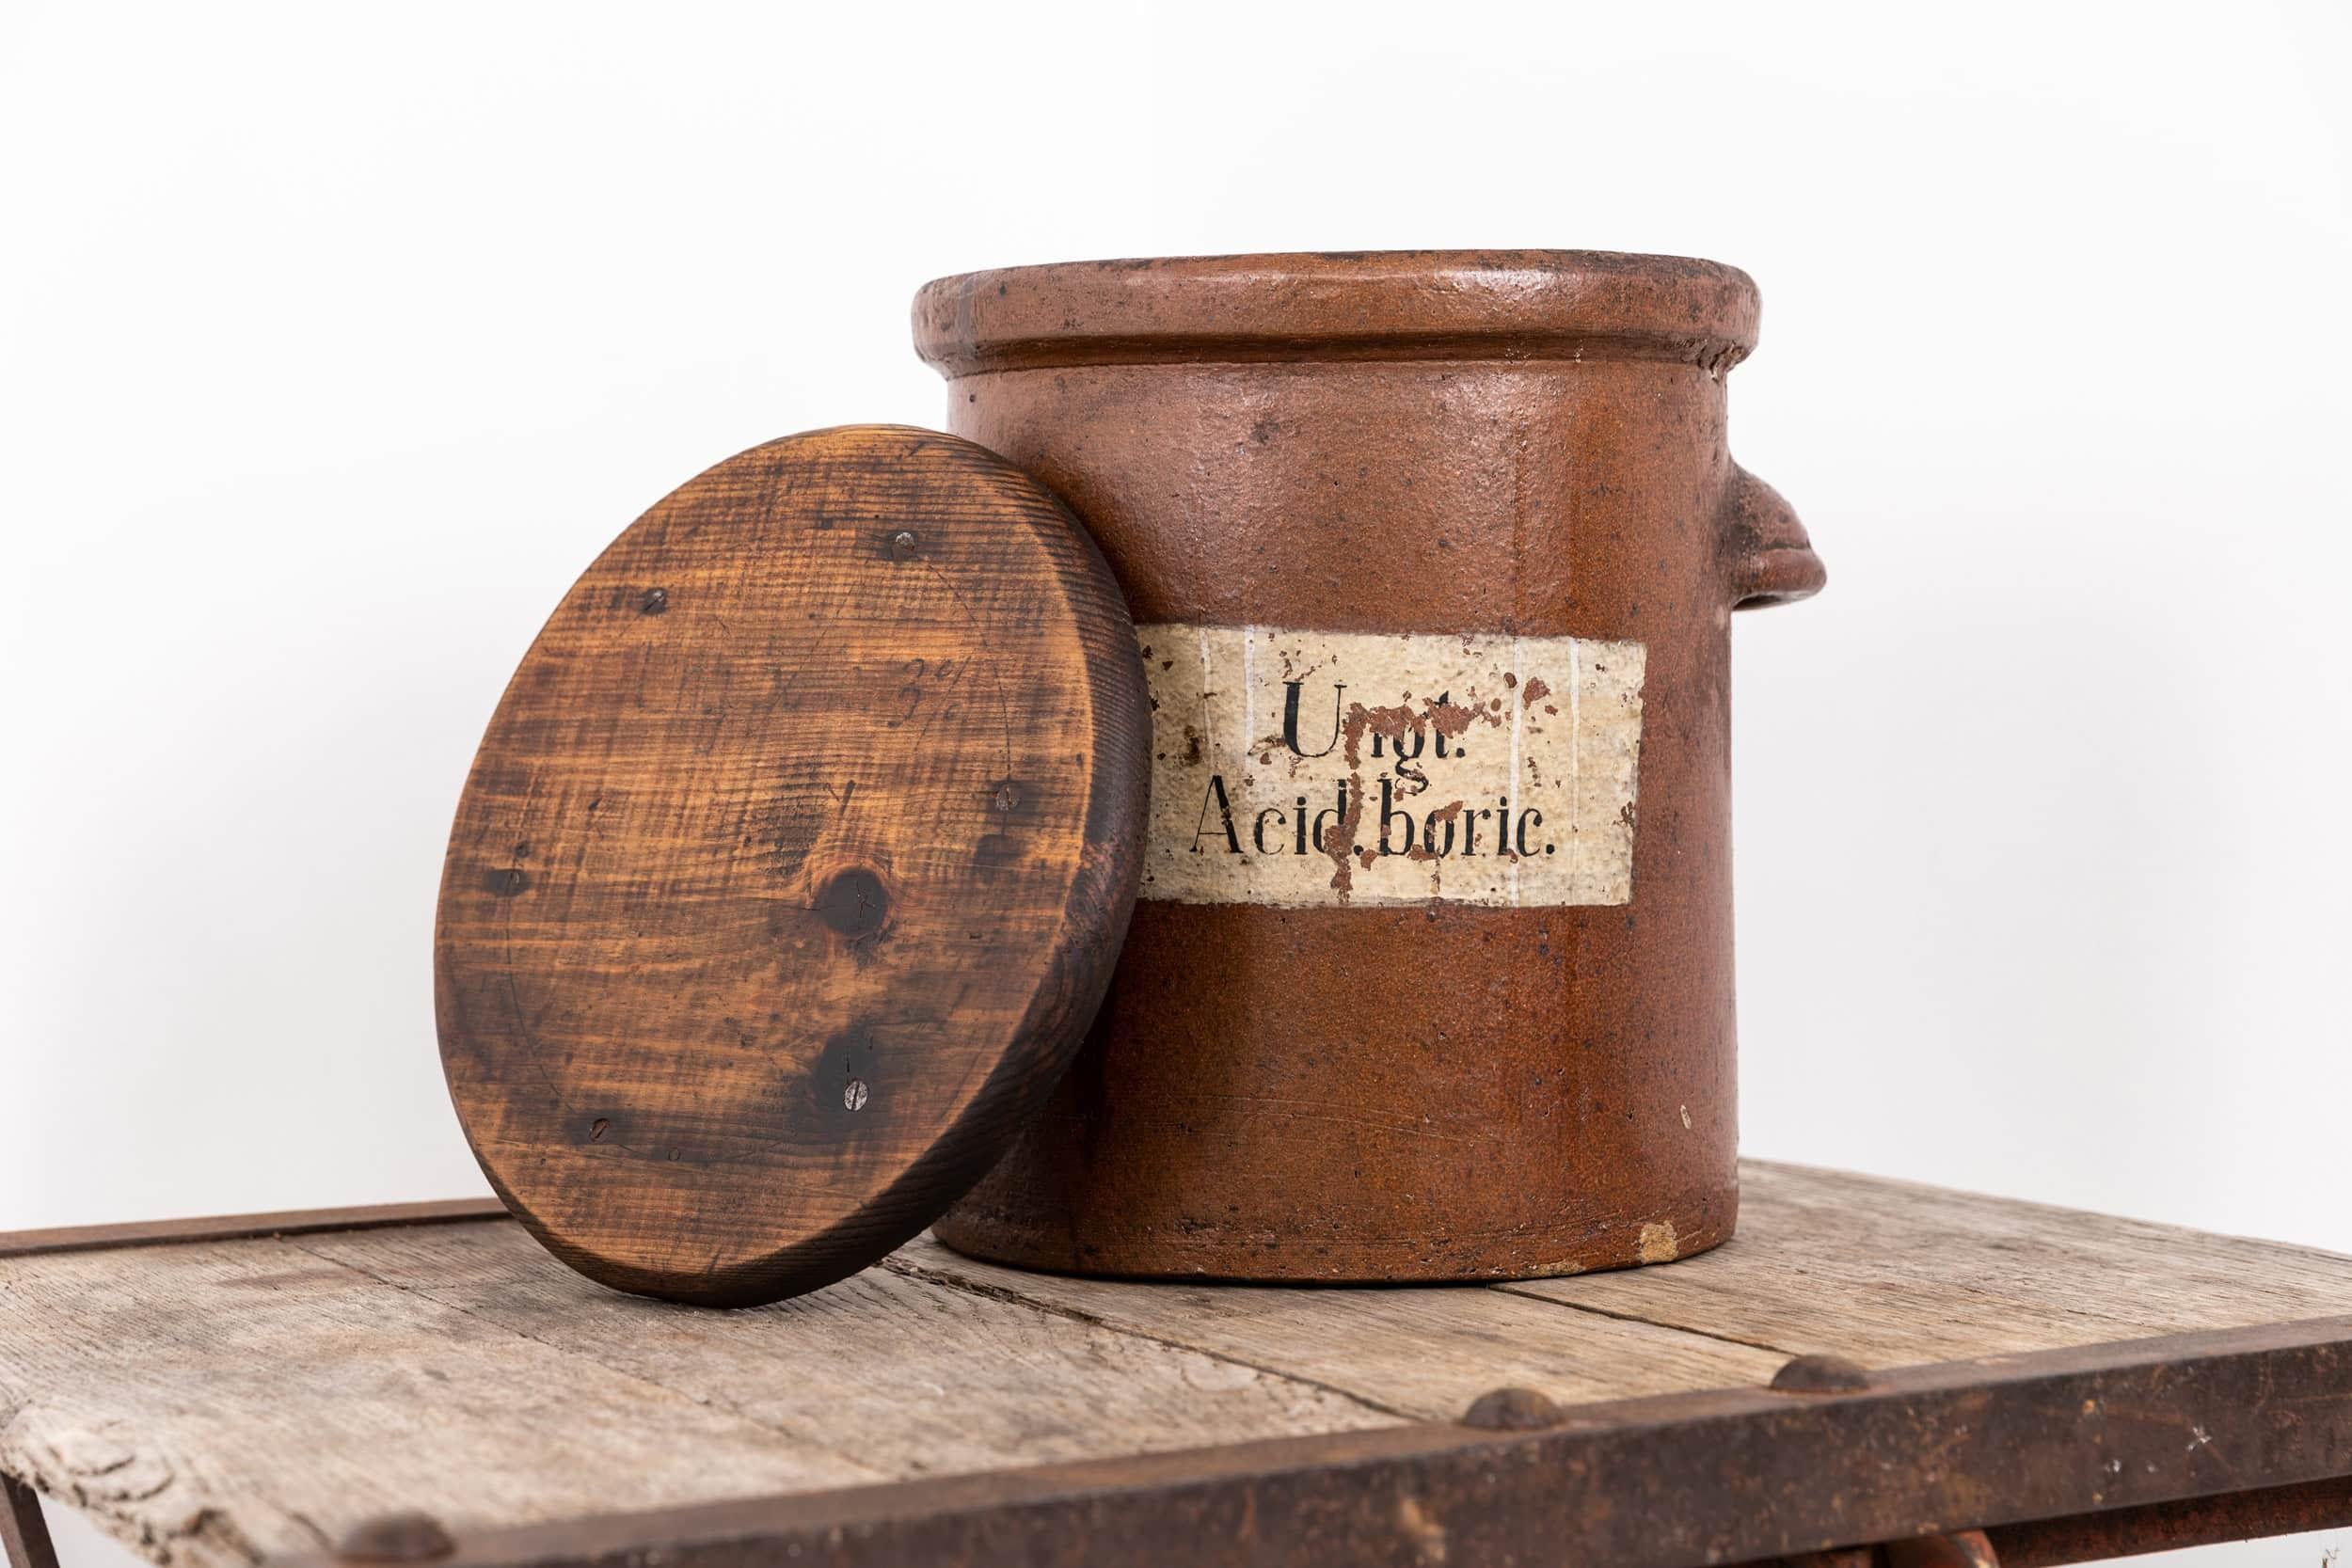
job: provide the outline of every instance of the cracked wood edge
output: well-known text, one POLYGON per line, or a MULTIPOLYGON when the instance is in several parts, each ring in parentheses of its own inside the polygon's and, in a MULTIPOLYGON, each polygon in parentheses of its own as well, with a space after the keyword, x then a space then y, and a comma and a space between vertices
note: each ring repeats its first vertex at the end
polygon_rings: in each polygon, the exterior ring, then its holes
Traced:
POLYGON ((1237 1389, 1279 1389, 1282 1431, 1319 1421, 1343 1429, 1411 1418, 1348 1389, 1101 1323, 1076 1324, 1035 1303, 954 1291, 884 1269, 871 1270, 814 1295, 729 1314, 685 1313, 585 1285, 556 1266, 517 1229, 319 1240, 305 1244, 381 1279, 515 1333, 554 1343, 696 1399, 767 1420, 786 1412, 805 1430, 842 1429, 861 1434, 868 1465, 890 1477, 1004 1462, 1008 1449, 1040 1445, 1073 1455, 1096 1450, 1102 1437, 1131 1438, 1137 1448, 1164 1448, 1260 1422, 1255 1410, 1203 1418, 1186 1406, 1215 1406, 1237 1389), (1180 1374, 1166 1389, 1155 1380, 1164 1367, 1180 1374), (1097 1374, 1109 1370, 1134 1381, 1109 1384, 1097 1374))
MULTIPOLYGON (((455 1313, 282 1241, 252 1239, 157 1248, 132 1262, 100 1252, 11 1260, 0 1273, 8 1333, 0 1337, 0 1467, 79 1510, 138 1554, 173 1568, 231 1568, 293 1549, 320 1549, 367 1514, 470 1500, 461 1518, 533 1518, 693 1494, 768 1492, 874 1481, 874 1475, 824 1455, 784 1451, 773 1434, 667 1390, 630 1385, 621 1372, 511 1335, 488 1335, 455 1313), (491 1418, 506 1439, 475 1468, 451 1444, 451 1433, 491 1418), (135 1267, 135 1287, 114 1271, 135 1267)), ((516 1232, 512 1227, 432 1227, 441 1234, 516 1232)))
POLYGON ((424 1507, 456 1529, 902 1481, 943 1472, 1069 1462, 1131 1447, 1164 1449, 1392 1425, 1398 1418, 1305 1381, 879 1271, 774 1308, 723 1314, 689 1310, 603 1291, 565 1270, 513 1226, 461 1225, 173 1246, 137 1257, 75 1252, 9 1261, 0 1282, 0 1466, 79 1509, 151 1560, 178 1568, 231 1568, 278 1552, 322 1549, 368 1514, 424 1507))

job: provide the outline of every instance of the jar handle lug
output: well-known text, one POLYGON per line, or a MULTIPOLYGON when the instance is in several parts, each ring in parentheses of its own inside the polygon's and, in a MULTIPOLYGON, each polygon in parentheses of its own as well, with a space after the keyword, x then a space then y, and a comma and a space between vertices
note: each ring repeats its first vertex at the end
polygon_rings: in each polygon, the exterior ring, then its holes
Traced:
POLYGON ((1827 574, 1793 509, 1771 485, 1733 463, 1717 515, 1731 606, 1737 610, 1799 601, 1820 592, 1827 574))

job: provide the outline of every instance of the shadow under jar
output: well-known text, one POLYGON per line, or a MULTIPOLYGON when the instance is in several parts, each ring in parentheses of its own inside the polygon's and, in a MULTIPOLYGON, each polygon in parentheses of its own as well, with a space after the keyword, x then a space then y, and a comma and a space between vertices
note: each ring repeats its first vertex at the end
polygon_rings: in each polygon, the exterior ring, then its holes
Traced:
POLYGON ((948 1245, 986 1259, 1079 1273, 1263 1280, 1393 1281, 1536 1276, 1676 1259, 1728 1239, 1738 1209, 1728 702, 1729 611, 1814 594, 1824 572, 1788 505, 1726 454, 1724 377, 1756 342, 1757 291, 1739 269, 1684 258, 1540 251, 1280 255, 1040 266, 948 277, 924 287, 913 309, 917 350, 948 379, 951 427, 1041 477, 1089 525, 1130 602, 1152 693, 1154 765, 1141 896, 1104 1010, 1047 1113, 936 1229, 948 1245))

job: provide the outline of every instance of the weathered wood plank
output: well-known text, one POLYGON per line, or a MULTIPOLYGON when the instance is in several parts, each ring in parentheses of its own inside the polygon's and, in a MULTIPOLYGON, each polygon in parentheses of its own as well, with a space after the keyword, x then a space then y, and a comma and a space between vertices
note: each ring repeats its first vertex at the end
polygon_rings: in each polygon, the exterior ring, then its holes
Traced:
POLYGON ((423 1506, 457 1528, 896 1480, 939 1468, 979 1468, 1077 1458, 1126 1446, 1173 1448, 1387 1423, 1395 1418, 1311 1385, 1027 1308, 875 1273, 769 1310, 719 1314, 612 1294, 564 1269, 510 1224, 494 1223, 58 1255, 0 1262, 0 1467, 76 1506, 156 1562, 208 1568, 326 1544, 369 1513, 423 1506))
POLYGON ((1396 1414, 1291 1377, 994 1298, 949 1290, 877 1269, 806 1297, 735 1312, 682 1311, 668 1304, 609 1291, 561 1268, 516 1227, 497 1227, 307 1240, 303 1246, 455 1310, 805 1442, 828 1446, 876 1477, 893 1479, 1123 1451, 1199 1446, 1260 1435, 1393 1424, 1396 1414))
MULTIPOLYGON (((76 1507, 158 1563, 225 1564, 329 1542, 353 1521, 373 1512, 429 1504, 476 1518, 535 1517, 670 1498, 682 1487, 706 1496, 852 1483, 876 1477, 834 1453, 391 1287, 285 1242, 259 1240, 21 1259, 0 1267, 0 1465, 76 1507)), ((456 1227, 513 1232, 511 1224, 456 1227)))
MULTIPOLYGON (((1886 1371, 1866 1391, 1820 1397, 1748 1387, 1579 1405, 1555 1425, 1517 1429, 1435 1422, 523 1527, 460 1540, 447 1568, 772 1568, 792 1562, 841 1568, 1332 1568, 1575 1564, 1581 1568, 1658 1568, 1850 1558, 1829 1548, 2099 1514, 2121 1528, 2056 1532, 2104 1557, 2164 1546, 2172 1523, 2190 1533, 2223 1523, 2209 1510, 2169 1511, 2221 1491, 2283 1489, 2237 1519, 2277 1530, 2323 1520, 2326 1500, 2289 1491, 2302 1481, 2352 1476, 2352 1315, 1886 1371)), ((284 1568, 343 1568, 317 1556, 284 1568)))
POLYGON ((610 1293, 565 1270, 508 1222, 431 1224, 0 1258, 0 1467, 80 1508, 159 1563, 223 1568, 269 1553, 320 1549, 366 1514, 423 1506, 463 1531, 599 1513, 1447 1418, 1489 1386, 1526 1384, 1565 1402, 1762 1384, 1786 1354, 1829 1349, 1881 1366, 1969 1358, 2352 1311, 2352 1259, 1794 1167, 1750 1164, 1740 1239, 1673 1267, 1542 1283, 1391 1291, 1143 1285, 1027 1275, 966 1260, 926 1240, 839 1287, 768 1308, 716 1313, 610 1293))
POLYGON ((1423 1419, 1454 1419, 1478 1395, 1501 1386, 1533 1386, 1562 1403, 1767 1382, 1786 1358, 1774 1352, 1638 1322, 1571 1311, 1482 1286, 1379 1289, 1131 1283, 1026 1273, 963 1259, 927 1236, 903 1248, 882 1265, 888 1272, 1041 1305, 1073 1318, 1311 1380, 1387 1409, 1423 1419))
POLYGON ((1670 1267, 1506 1285, 1505 1291, 1800 1353, 1828 1352, 1881 1367, 1971 1358, 2342 1314, 2352 1309, 2352 1259, 2310 1249, 1837 1172, 1752 1161, 1742 1163, 1742 1208, 1734 1242, 1670 1267))

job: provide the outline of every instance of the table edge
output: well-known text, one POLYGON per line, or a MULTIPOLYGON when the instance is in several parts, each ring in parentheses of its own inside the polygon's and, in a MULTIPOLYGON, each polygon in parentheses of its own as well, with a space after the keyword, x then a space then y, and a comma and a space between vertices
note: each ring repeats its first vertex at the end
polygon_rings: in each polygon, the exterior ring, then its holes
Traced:
MULTIPOLYGON (((2352 1315, 1881 1370, 1860 1390, 1817 1395, 1740 1387, 1573 1405, 1539 1430, 1500 1431, 1430 1422, 505 1527, 462 1535, 438 1561, 448 1568, 596 1568, 660 1561, 663 1568, 755 1568, 799 1560, 844 1568, 978 1568, 1030 1563, 1151 1564, 1179 1557, 1199 1568, 1327 1568, 1331 1561, 1381 1564, 1549 1560, 1564 1554, 1613 1568, 1678 1568, 1740 1562, 1931 1533, 2139 1511, 2155 1529, 2169 1505, 2352 1478, 2352 1315)), ((273 1568, 331 1568, 329 1553, 273 1558, 273 1568)), ((2322 1511, 2340 1511, 2348 1495, 2326 1489, 2322 1511)))

